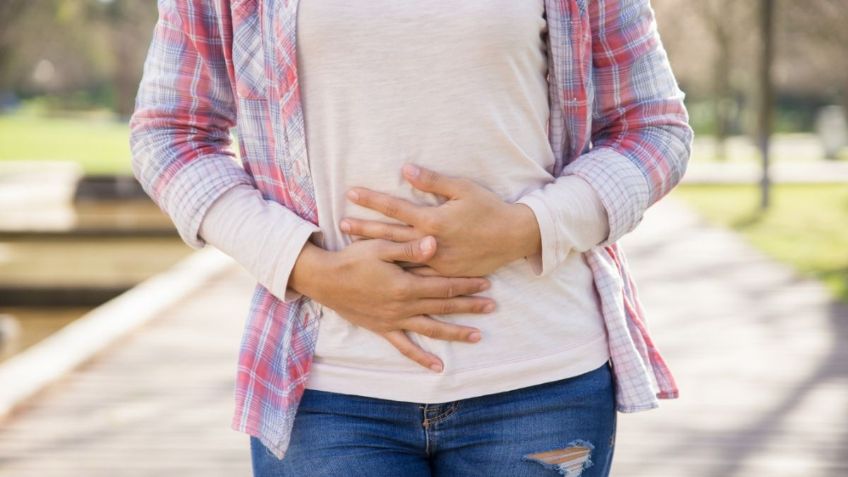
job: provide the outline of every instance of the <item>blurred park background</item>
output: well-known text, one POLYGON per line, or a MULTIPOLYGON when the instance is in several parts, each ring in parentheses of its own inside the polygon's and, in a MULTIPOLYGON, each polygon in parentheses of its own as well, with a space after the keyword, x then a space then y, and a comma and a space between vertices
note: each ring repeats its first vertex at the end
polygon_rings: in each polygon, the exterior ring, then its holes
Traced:
MULTIPOLYGON (((622 415, 615 475, 694 476, 848 476, 848 314, 848 13, 848 0, 653 0, 660 32, 689 109, 697 140, 683 183, 649 211, 642 226, 625 240, 656 338, 680 380, 682 397, 647 415, 622 415)), ((179 469, 181 475, 246 475, 247 441, 228 429, 235 355, 253 281, 243 270, 208 250, 194 254, 178 237, 169 219, 147 198, 131 174, 127 126, 157 10, 153 0, 0 0, 0 475, 146 475, 179 469), (143 286, 146 294, 127 295, 143 286)))

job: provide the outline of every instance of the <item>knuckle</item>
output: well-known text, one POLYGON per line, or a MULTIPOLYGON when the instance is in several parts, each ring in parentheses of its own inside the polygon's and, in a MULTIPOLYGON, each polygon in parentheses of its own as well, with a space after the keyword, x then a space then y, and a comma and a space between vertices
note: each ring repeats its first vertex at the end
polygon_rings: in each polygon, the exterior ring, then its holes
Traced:
POLYGON ((381 234, 384 239, 391 241, 395 241, 395 235, 394 230, 390 227, 384 227, 381 234))
POLYGON ((380 240, 368 240, 365 242, 372 242, 376 253, 382 255, 388 254, 391 250, 391 244, 387 242, 380 240))
POLYGON ((469 280, 463 282, 463 288, 466 293, 467 294, 471 294, 476 293, 481 290, 480 289, 480 285, 473 281, 469 280))
POLYGON ((415 257, 415 248, 416 244, 413 242, 407 242, 403 244, 403 256, 406 258, 410 258, 410 259, 415 257))
POLYGON ((422 223, 423 227, 427 230, 433 232, 437 232, 441 231, 442 227, 441 221, 434 215, 428 215, 423 218, 422 223))
POLYGON ((461 276, 463 271, 461 267, 461 264, 456 261, 457 260, 449 259, 444 262, 445 273, 453 277, 461 276))
POLYGON ((409 288, 404 282, 399 280, 393 284, 389 287, 389 292, 391 296, 394 300, 401 301, 408 299, 410 293, 409 288))
POLYGON ((446 295, 447 299, 455 296, 456 289, 453 280, 449 280, 447 282, 446 295))
POLYGON ((387 200, 383 202, 384 211, 386 215, 391 217, 395 217, 398 213, 399 209, 398 205, 393 201, 387 200))
POLYGON ((399 345, 401 346, 396 346, 399 351, 406 357, 411 359, 415 358, 416 353, 414 351, 410 346, 406 345, 399 345))
POLYGON ((385 331, 390 331, 387 318, 388 312, 384 309, 377 309, 369 315, 370 321, 370 325, 374 328, 379 329, 385 331))
MULTIPOLYGON (((403 306, 401 304, 400 300, 395 300, 389 304, 386 308, 386 312, 385 317, 386 320, 393 320, 403 316, 404 310, 403 306)), ((400 291, 396 293, 403 293, 403 291, 400 291)))
POLYGON ((424 170, 421 176, 421 180, 427 184, 432 185, 437 183, 439 179, 439 175, 437 172, 430 170, 424 170))
POLYGON ((374 327, 378 333, 387 333, 393 330, 392 329, 389 325, 387 321, 380 319, 375 323, 374 327))
POLYGON ((456 310, 456 306, 454 300, 443 300, 440 305, 440 314, 448 314, 452 313, 456 310))

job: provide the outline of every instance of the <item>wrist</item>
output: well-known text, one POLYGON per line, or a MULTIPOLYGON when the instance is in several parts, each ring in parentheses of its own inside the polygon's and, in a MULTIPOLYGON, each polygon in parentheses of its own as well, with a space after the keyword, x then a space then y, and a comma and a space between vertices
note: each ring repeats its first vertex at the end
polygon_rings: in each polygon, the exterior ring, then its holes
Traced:
POLYGON ((515 260, 540 254, 542 250, 541 233, 539 225, 534 212, 530 207, 522 203, 510 203, 507 233, 510 235, 505 242, 510 245, 509 260, 515 260))
POLYGON ((289 288, 301 294, 314 299, 319 295, 322 287, 323 280, 331 273, 330 268, 332 261, 333 252, 325 250, 311 242, 307 241, 296 260, 289 279, 289 288))

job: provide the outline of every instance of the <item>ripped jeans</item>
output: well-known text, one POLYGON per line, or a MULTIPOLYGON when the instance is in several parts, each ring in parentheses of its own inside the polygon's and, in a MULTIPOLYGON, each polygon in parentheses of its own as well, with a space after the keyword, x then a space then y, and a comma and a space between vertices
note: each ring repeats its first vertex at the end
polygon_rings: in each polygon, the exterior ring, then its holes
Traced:
POLYGON ((249 437, 254 477, 325 476, 402 476, 406 477, 443 476, 531 477, 536 476, 597 477, 609 476, 616 431, 615 393, 611 368, 609 361, 595 370, 573 377, 514 390, 437 404, 412 403, 306 389, 299 406, 286 456, 280 461, 255 437, 249 437))

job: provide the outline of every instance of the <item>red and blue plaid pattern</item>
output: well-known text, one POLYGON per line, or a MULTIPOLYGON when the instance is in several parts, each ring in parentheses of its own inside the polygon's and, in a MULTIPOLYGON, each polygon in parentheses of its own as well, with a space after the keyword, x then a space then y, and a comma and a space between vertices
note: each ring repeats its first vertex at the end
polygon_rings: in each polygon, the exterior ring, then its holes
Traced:
MULTIPOLYGON (((172 218, 183 240, 194 249, 206 246, 197 231, 207 209, 219 195, 237 184, 253 184, 268 199, 281 203, 302 219, 317 225, 317 212, 308 164, 296 61, 296 14, 299 0, 159 0, 159 15, 131 123, 132 167, 147 194, 172 218), (233 160, 229 131, 237 126, 242 165, 233 160)), ((545 0, 549 31, 548 50, 551 111, 549 137, 556 159, 554 174, 578 174, 597 190, 610 218, 610 235, 604 242, 586 252, 600 298, 608 334, 619 412, 633 412, 658 407, 658 400, 678 397, 675 380, 647 332, 645 316, 622 249, 615 242, 639 224, 646 209, 670 191, 681 179, 689 159, 692 135, 682 97, 658 36, 649 0, 545 0)), ((256 436, 281 459, 287 450, 293 422, 312 361, 318 330, 315 304, 305 295, 286 304, 259 284, 252 299, 242 341, 237 373, 232 428, 256 436)))

